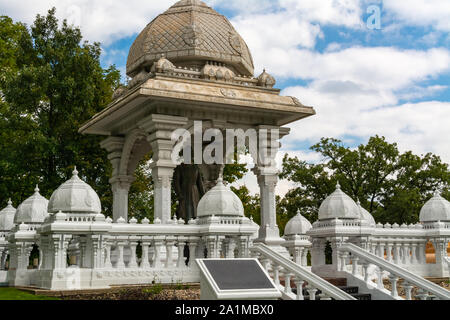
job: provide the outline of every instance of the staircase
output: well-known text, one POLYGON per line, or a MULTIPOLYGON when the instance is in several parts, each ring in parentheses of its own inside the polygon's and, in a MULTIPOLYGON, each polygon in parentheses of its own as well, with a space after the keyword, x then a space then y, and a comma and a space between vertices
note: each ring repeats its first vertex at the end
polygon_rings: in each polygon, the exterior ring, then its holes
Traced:
MULTIPOLYGON (((343 278, 332 278, 334 279, 328 278, 330 279, 324 279, 341 290, 347 293, 352 296, 357 300, 364 301, 369 301, 373 300, 371 294, 363 294, 359 293, 359 287, 355 286, 347 286, 347 279, 343 278)), ((308 291, 305 289, 303 289, 303 295, 305 300, 310 300, 308 291)), ((319 289, 315 295, 319 296, 323 293, 319 289)), ((297 294, 297 289, 292 289, 292 290, 294 294, 297 294)))

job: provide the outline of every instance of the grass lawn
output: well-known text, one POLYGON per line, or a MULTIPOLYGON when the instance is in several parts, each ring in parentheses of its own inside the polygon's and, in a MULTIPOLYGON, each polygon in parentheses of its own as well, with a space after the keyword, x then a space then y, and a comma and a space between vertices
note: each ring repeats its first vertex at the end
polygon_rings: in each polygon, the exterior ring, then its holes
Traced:
POLYGON ((59 299, 51 297, 33 295, 33 294, 18 290, 14 288, 0 288, 0 300, 59 300, 59 299))

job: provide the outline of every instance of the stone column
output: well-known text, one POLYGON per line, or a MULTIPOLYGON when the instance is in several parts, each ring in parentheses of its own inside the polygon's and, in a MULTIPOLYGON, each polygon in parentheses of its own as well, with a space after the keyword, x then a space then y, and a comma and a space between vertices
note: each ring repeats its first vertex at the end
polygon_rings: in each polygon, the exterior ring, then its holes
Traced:
POLYGON ((113 220, 116 222, 120 217, 128 221, 128 206, 129 190, 133 181, 135 180, 134 177, 128 176, 115 176, 108 181, 111 183, 113 194, 113 220))
POLYGON ((172 159, 172 152, 176 141, 172 141, 172 135, 175 130, 182 129, 187 125, 188 119, 186 118, 163 115, 154 114, 149 117, 141 121, 138 126, 147 133, 147 140, 150 144, 153 152, 153 162, 150 166, 152 170, 152 176, 154 183, 154 212, 155 218, 159 218, 163 224, 167 224, 171 217, 171 186, 174 170, 177 165, 172 159))
POLYGON ((100 144, 102 148, 107 150, 109 159, 113 168, 112 177, 109 182, 111 182, 113 194, 113 219, 115 222, 121 217, 127 221, 128 221, 128 194, 131 182, 133 177, 123 176, 120 175, 120 166, 122 159, 123 148, 125 143, 125 138, 112 136, 105 140, 100 144))
POLYGON ((258 154, 255 160, 255 167, 253 171, 257 177, 258 183, 260 188, 261 208, 261 224, 259 232, 259 236, 256 242, 261 242, 269 246, 286 256, 289 256, 288 250, 280 245, 285 241, 280 237, 280 233, 276 219, 276 196, 275 191, 278 180, 278 171, 275 159, 280 147, 279 139, 288 134, 291 129, 276 127, 260 126, 257 128, 258 136, 258 154))

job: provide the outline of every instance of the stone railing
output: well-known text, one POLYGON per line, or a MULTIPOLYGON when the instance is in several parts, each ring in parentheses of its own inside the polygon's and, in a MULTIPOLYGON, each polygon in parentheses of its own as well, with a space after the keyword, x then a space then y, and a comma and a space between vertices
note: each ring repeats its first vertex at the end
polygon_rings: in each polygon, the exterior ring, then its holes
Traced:
POLYGON ((252 255, 260 260, 267 272, 271 274, 275 283, 279 288, 283 295, 283 299, 288 300, 305 300, 304 289, 308 294, 310 300, 315 300, 318 298, 321 300, 356 300, 355 298, 331 284, 325 280, 306 269, 267 247, 266 245, 258 243, 253 246, 250 250, 252 255), (291 280, 293 280, 296 286, 296 294, 292 293, 291 280), (280 283, 280 275, 283 276, 285 285, 283 287, 280 283), (321 295, 315 296, 320 289, 321 295))
POLYGON ((140 223, 133 217, 128 224, 122 218, 116 223, 100 214, 94 215, 66 214, 61 212, 52 215, 36 230, 31 230, 25 225, 20 225, 18 231, 11 234, 9 248, 13 249, 25 247, 17 256, 21 258, 16 264, 13 260, 14 273, 11 273, 10 285, 35 286, 55 290, 105 288, 112 285, 162 283, 187 283, 199 281, 199 270, 194 261, 198 258, 225 258, 248 257, 253 238, 259 227, 248 218, 211 217, 203 221, 191 220, 188 225, 181 220, 172 219, 166 225, 156 219, 153 225, 146 218, 140 223), (38 244, 40 253, 39 269, 28 270, 26 265, 33 243, 38 244))
POLYGON ((443 288, 413 273, 371 253, 353 244, 346 244, 338 248, 340 262, 339 267, 339 271, 347 273, 347 279, 355 278, 363 280, 369 290, 377 291, 381 294, 389 293, 392 299, 401 299, 399 296, 397 286, 399 280, 403 279, 402 286, 405 291, 406 300, 411 300, 414 298, 412 293, 414 287, 418 287, 418 292, 415 297, 422 300, 426 300, 433 296, 439 299, 446 300, 450 300, 450 292, 443 288), (376 285, 371 281, 369 269, 372 265, 376 266, 378 276, 376 285), (391 288, 390 292, 385 288, 383 280, 388 272, 388 278, 391 284, 391 288), (351 261, 351 265, 349 265, 348 261, 351 261), (358 268, 359 265, 363 268, 358 268))

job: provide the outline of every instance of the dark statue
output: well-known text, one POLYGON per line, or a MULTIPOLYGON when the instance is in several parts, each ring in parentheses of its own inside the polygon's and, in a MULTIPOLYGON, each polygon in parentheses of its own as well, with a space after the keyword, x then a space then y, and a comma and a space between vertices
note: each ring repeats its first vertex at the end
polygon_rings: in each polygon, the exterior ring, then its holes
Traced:
POLYGON ((181 164, 175 169, 174 176, 174 188, 178 198, 179 202, 176 214, 178 219, 181 218, 187 222, 191 219, 195 219, 197 216, 197 207, 200 200, 205 193, 202 176, 199 167, 196 165, 191 165, 181 164))

